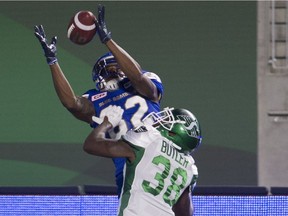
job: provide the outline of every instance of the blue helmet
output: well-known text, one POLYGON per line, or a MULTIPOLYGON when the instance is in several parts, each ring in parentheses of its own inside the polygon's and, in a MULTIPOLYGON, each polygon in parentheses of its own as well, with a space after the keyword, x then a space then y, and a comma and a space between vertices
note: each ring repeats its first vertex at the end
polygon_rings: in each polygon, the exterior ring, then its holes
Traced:
POLYGON ((125 76, 123 72, 121 71, 117 62, 115 58, 110 51, 99 58, 96 62, 93 68, 92 73, 92 80, 95 82, 97 91, 98 90, 115 90, 119 88, 118 82, 122 80, 125 76), (110 67, 114 66, 112 70, 109 70, 109 66, 110 67))

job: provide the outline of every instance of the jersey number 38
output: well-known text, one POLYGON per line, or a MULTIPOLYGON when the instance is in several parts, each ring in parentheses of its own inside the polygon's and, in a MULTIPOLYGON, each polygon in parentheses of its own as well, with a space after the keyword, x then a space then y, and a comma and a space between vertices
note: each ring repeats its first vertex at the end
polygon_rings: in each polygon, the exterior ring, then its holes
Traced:
POLYGON ((153 158, 152 163, 156 165, 157 166, 164 165, 165 168, 162 173, 156 172, 154 178, 158 183, 157 187, 152 187, 150 182, 146 180, 145 179, 142 183, 142 187, 144 191, 149 193, 155 196, 157 196, 164 190, 165 190, 163 195, 162 197, 165 203, 166 203, 171 206, 173 206, 177 201, 181 194, 180 195, 181 188, 182 190, 185 186, 187 181, 187 171, 182 168, 179 167, 174 169, 175 170, 169 170, 171 169, 171 164, 169 160, 163 156, 161 155, 160 155, 153 158), (164 180, 169 176, 170 172, 170 171, 173 173, 172 174, 170 178, 170 184, 166 187, 164 180), (176 182, 179 176, 182 179, 180 183, 176 182))

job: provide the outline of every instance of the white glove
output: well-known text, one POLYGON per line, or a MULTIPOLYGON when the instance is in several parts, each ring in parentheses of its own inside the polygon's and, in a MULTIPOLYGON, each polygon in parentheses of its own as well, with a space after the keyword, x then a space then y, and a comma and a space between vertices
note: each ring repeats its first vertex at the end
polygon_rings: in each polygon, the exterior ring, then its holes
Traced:
POLYGON ((124 111, 120 106, 113 105, 110 105, 101 112, 101 116, 99 118, 95 116, 92 117, 92 120, 98 124, 101 124, 103 122, 104 118, 104 116, 106 116, 108 117, 108 121, 112 124, 113 128, 117 126, 120 122, 122 120, 122 116, 124 111))

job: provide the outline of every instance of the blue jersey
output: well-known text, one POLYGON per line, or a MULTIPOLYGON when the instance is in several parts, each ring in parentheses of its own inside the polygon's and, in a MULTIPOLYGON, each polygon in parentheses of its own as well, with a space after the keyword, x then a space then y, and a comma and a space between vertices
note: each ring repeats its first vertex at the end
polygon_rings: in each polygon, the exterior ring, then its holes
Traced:
MULTIPOLYGON (((105 108, 111 105, 116 105, 121 107, 124 111, 120 124, 115 128, 107 133, 107 137, 114 139, 120 139, 127 131, 140 125, 143 118, 147 116, 151 112, 160 112, 160 102, 154 102, 144 97, 139 95, 132 86, 129 80, 126 77, 121 83, 119 89, 114 91, 101 91, 94 89, 89 90, 83 95, 87 98, 94 104, 95 112, 97 117, 103 117, 105 108)), ((116 181, 118 189, 118 196, 120 193, 123 182, 123 170, 126 159, 124 158, 114 158, 113 161, 116 169, 115 172, 116 181)), ((159 96, 163 96, 163 87, 160 78, 156 74, 149 72, 144 72, 144 75, 151 79, 157 88, 159 96)), ((96 127, 98 123, 94 123, 90 126, 96 127)))

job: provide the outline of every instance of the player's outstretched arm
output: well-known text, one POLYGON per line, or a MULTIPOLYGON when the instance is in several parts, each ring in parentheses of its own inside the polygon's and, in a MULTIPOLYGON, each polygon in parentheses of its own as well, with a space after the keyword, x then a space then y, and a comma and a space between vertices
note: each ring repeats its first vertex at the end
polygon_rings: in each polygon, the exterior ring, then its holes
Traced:
POLYGON ((192 216, 194 211, 193 210, 193 204, 190 198, 191 194, 190 191, 190 187, 187 187, 183 193, 181 195, 177 202, 173 207, 173 210, 175 214, 175 216, 192 216))
POLYGON ((54 87, 59 99, 65 108, 78 119, 88 123, 92 123, 91 118, 95 113, 94 107, 91 101, 90 101, 86 98, 78 96, 76 96, 73 90, 61 69, 58 63, 55 64, 51 65, 50 64, 50 68, 52 76, 54 87))
POLYGON ((57 50, 56 44, 57 42, 57 38, 55 35, 52 39, 50 45, 47 41, 43 25, 39 25, 34 27, 34 33, 36 37, 39 41, 41 45, 48 64, 50 68, 54 85, 57 95, 64 107, 65 107, 77 118, 81 120, 86 122, 91 123, 91 118, 95 113, 92 103, 88 100, 84 98, 76 96, 74 92, 59 65, 57 57, 56 58, 57 50))
POLYGON ((134 87, 140 95, 142 95, 148 98, 153 101, 157 102, 159 99, 159 97, 157 89, 153 82, 147 77, 142 74, 140 65, 122 48, 114 41, 111 38, 106 44, 106 45, 112 53, 116 59, 121 69, 129 79, 134 87))
POLYGON ((98 19, 96 20, 97 32, 102 43, 104 43, 107 47, 112 53, 116 59, 121 69, 129 79, 136 90, 140 94, 146 97, 155 102, 159 100, 159 97, 157 89, 153 82, 148 78, 142 74, 140 66, 136 60, 131 56, 121 47, 112 39, 111 32, 107 28, 105 21, 105 7, 99 4, 98 9, 98 19))

